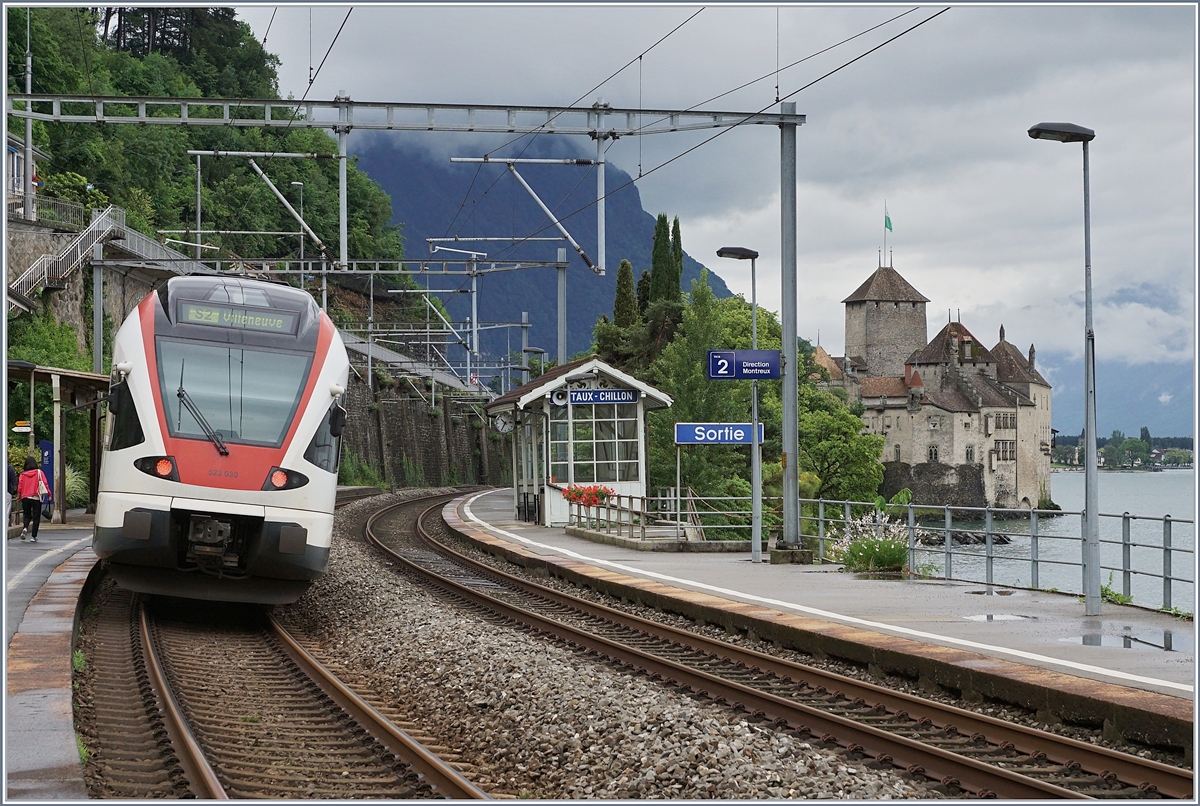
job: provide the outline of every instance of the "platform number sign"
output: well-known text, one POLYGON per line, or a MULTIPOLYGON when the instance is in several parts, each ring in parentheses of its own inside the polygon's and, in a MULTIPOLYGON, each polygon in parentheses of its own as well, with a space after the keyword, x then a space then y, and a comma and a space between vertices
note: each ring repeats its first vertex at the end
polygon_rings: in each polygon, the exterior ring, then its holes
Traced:
POLYGON ((731 350, 709 350, 708 355, 709 360, 708 379, 735 379, 737 375, 736 352, 731 350))

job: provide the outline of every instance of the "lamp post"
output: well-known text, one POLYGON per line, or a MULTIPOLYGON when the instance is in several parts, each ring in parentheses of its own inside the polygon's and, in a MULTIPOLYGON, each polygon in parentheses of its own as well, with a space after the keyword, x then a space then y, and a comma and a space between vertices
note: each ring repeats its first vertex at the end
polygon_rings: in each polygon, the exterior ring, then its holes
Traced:
MULTIPOLYGON (((761 469, 761 452, 759 438, 757 380, 752 378, 752 455, 752 562, 757 563, 761 562, 762 508, 761 469)), ((759 252, 743 247, 723 247, 716 252, 718 257, 742 260, 749 259, 751 263, 752 295, 752 349, 757 350, 757 318, 755 262, 759 252)))
POLYGON ((1100 616, 1101 608, 1098 485, 1098 462, 1096 450, 1097 426, 1095 380, 1095 359, 1092 302, 1090 219, 1089 143, 1095 136, 1095 131, 1069 122, 1043 122, 1030 128, 1027 133, 1031 138, 1082 144, 1083 154, 1084 243, 1085 255, 1085 467, 1084 570, 1085 616, 1100 616))
MULTIPOLYGON (((303 200, 304 190, 304 183, 300 181, 291 181, 290 186, 298 186, 300 189, 300 218, 304 221, 304 204, 303 200)), ((305 235, 301 232, 300 239, 300 251, 299 256, 303 270, 304 265, 305 235)))

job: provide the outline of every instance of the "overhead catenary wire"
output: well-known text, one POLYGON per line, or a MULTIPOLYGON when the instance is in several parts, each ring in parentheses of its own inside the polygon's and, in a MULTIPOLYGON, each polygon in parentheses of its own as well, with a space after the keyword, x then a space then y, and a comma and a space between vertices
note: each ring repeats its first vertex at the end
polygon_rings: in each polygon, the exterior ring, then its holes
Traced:
MULTIPOLYGON (((609 82, 635 62, 641 63, 643 57, 704 11, 706 7, 702 7, 693 14, 678 24, 639 54, 599 83, 585 92, 567 106, 572 107, 609 82)), ((540 125, 534 132, 526 132, 490 150, 487 154, 495 153, 527 137, 531 138, 517 155, 522 156, 540 132, 554 121, 563 112, 559 112, 540 125)), ((476 172, 460 206, 444 234, 448 236, 452 227, 466 205, 482 167, 482 162, 476 172)), ((473 203, 486 196, 505 174, 501 173, 473 203)))
MULTIPOLYGON (((633 178, 603 195, 605 199, 636 183, 641 179, 667 166, 744 124, 752 118, 767 111, 776 102, 772 102, 759 110, 745 115, 742 119, 647 171, 641 177, 633 178)), ((950 6, 941 10, 833 69, 786 95, 781 97, 780 101, 787 100, 893 42, 950 10, 950 6)), ((599 198, 558 219, 563 222, 589 209, 598 203, 599 198)), ((549 225, 533 232, 528 237, 534 237, 547 230, 549 225)))

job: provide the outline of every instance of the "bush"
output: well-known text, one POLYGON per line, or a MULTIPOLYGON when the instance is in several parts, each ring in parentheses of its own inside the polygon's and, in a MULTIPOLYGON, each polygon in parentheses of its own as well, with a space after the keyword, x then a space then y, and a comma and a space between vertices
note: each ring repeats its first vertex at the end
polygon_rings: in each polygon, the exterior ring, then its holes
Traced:
POLYGON ((885 515, 878 515, 878 522, 875 515, 866 515, 849 521, 840 539, 828 548, 831 559, 842 563, 848 571, 897 571, 905 569, 908 562, 908 538, 906 525, 885 515))
POLYGON ((908 548, 906 542, 885 538, 866 538, 851 542, 842 553, 842 563, 847 570, 856 571, 899 571, 904 569, 908 562, 908 548))
POLYGON ((69 464, 65 465, 66 470, 65 487, 65 495, 68 508, 77 508, 86 507, 89 503, 88 478, 81 472, 76 470, 73 465, 69 464))

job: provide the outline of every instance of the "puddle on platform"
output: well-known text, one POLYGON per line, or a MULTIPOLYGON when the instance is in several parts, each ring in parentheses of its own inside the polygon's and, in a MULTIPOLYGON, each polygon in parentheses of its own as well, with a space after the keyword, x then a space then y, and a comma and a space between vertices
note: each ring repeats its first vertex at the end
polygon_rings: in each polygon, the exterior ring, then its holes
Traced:
POLYGON ((976 595, 999 596, 1010 596, 1017 595, 1019 592, 1007 589, 989 589, 985 590, 966 591, 969 594, 976 595))
POLYGON ((965 619, 980 622, 1005 621, 1036 620, 1036 617, 1010 614, 979 614, 975 615, 964 616, 965 619))
POLYGON ((909 577, 901 572, 867 572, 863 573, 854 573, 855 579, 870 580, 904 580, 909 577))
POLYGON ((1116 634, 1093 633, 1057 639, 1062 642, 1086 646, 1119 648, 1139 650, 1180 652, 1190 654, 1194 653, 1194 637, 1189 633, 1166 631, 1142 630, 1131 630, 1116 634))

